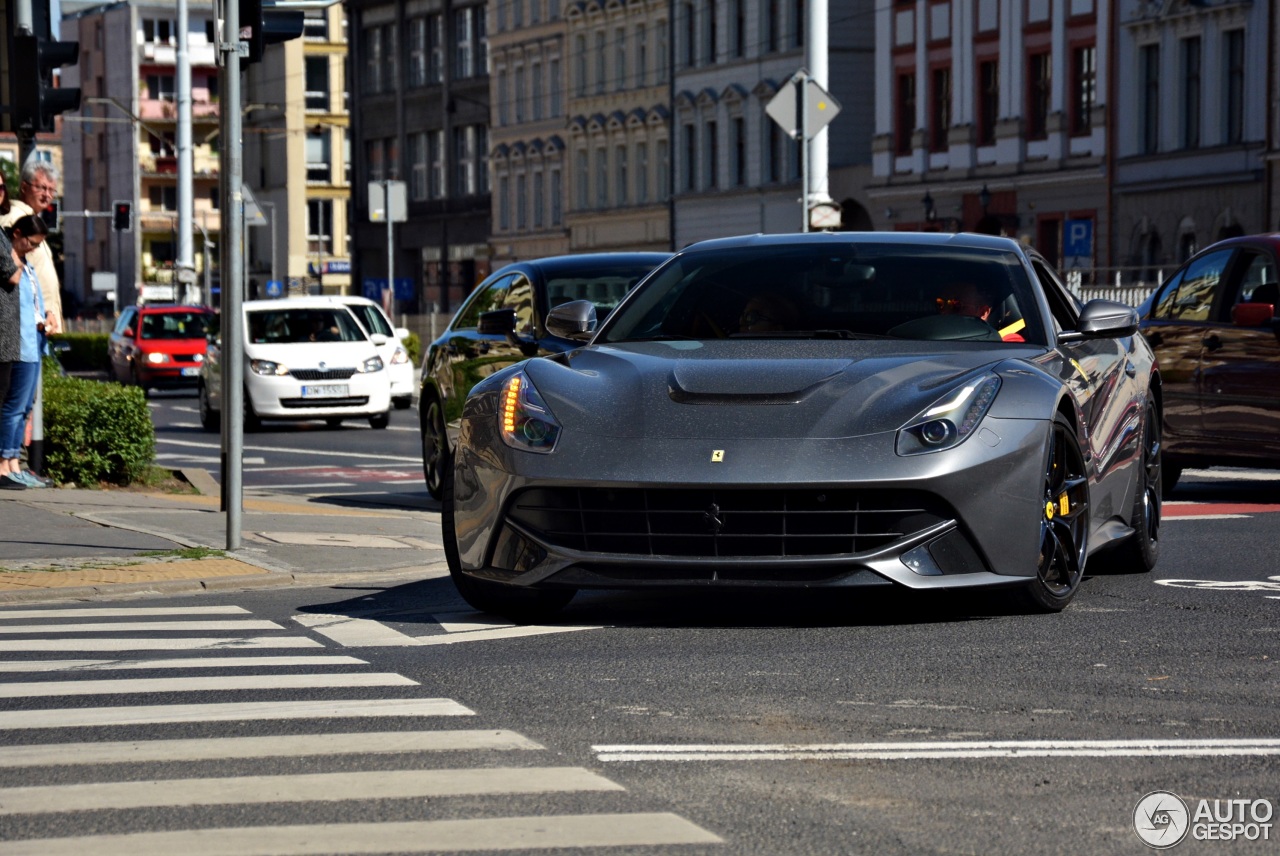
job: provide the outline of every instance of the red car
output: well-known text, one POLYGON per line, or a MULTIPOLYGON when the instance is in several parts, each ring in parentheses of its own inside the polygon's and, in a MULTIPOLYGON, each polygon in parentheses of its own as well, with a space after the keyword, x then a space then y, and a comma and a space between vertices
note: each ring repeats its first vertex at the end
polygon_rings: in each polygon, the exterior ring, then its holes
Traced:
POLYGON ((207 331, 215 315, 209 307, 171 304, 128 306, 123 310, 109 338, 108 351, 115 380, 140 386, 144 389, 197 386, 207 347, 207 331))

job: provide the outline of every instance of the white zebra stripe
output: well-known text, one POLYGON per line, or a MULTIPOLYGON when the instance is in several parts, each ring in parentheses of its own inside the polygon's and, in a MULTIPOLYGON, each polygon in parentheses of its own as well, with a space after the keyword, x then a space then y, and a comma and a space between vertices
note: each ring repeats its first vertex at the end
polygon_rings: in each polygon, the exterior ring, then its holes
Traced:
POLYGON ((322 700, 166 705, 56 709, 13 711, 0 711, 0 730, 205 722, 232 722, 244 720, 281 720, 368 717, 472 716, 474 712, 449 698, 422 699, 322 700))
POLYGON ((419 686, 418 682, 395 673, 350 674, 287 674, 111 680, 90 680, 47 682, 0 683, 0 698, 20 698, 88 695, 218 691, 408 686, 419 686))

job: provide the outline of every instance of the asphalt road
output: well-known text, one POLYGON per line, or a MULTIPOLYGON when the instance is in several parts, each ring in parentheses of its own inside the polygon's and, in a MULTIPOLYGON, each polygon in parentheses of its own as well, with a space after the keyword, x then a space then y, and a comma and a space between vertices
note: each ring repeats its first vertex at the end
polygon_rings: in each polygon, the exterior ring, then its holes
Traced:
MULTIPOLYGON (((714 854, 1143 853, 1133 814, 1144 794, 1169 790, 1189 808, 1278 812, 1280 576, 1272 545, 1279 516, 1274 475, 1244 472, 1206 481, 1193 472, 1168 510, 1159 569, 1148 575, 1092 575, 1070 608, 1058 615, 1023 615, 990 598, 849 594, 581 593, 553 628, 512 628, 468 612, 446 578, 189 597, 118 600, 67 607, 141 609, 225 608, 228 614, 82 616, 46 607, 0 610, 0 853, 397 852, 514 848, 514 852, 714 854), (176 740, 165 761, 138 761, 135 746, 110 763, 95 756, 107 742, 176 740), (231 630, 83 629, 70 624, 218 620, 231 630), (489 743, 422 748, 445 731, 488 734, 489 743), (336 734, 339 748, 296 750, 283 737, 336 734), (128 651, 117 638, 165 639, 172 650, 128 651), (152 790, 125 784, 184 778, 231 780, 216 787, 166 782, 152 790), (270 736, 265 756, 223 739, 270 736), (297 703, 322 705, 318 718, 282 718, 297 703), (390 732, 391 752, 360 747, 379 732, 390 732), (167 830, 218 829, 206 837, 161 838, 167 830), (190 636, 237 640, 184 648, 190 636), (178 679, 205 683, 138 683, 178 679)), ((1174 853, 1275 853, 1271 840, 1183 841, 1174 853)))

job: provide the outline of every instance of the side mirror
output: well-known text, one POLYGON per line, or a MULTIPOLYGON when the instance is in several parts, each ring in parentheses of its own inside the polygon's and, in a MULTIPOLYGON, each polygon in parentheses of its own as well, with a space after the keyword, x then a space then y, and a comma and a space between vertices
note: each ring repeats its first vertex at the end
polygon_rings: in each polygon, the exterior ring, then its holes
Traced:
POLYGON ((394 335, 402 342, 410 336, 410 331, 404 327, 398 327, 393 330, 394 335))
POLYGON ((575 341, 587 341, 594 335, 597 325, 597 314, 595 306, 591 301, 579 300, 558 305, 549 312, 546 321, 547 332, 554 336, 575 341))
POLYGON ((1266 325, 1275 317, 1275 305, 1267 303, 1240 303, 1231 308, 1231 318, 1233 325, 1243 327, 1258 327, 1266 325))
POLYGON ((1139 324, 1138 310, 1125 304, 1104 299, 1096 299, 1088 302, 1082 309, 1077 330, 1073 331, 1064 331, 1058 338, 1060 342, 1067 342, 1101 338, 1119 338, 1136 334, 1139 324))
POLYGON ((122 335, 126 338, 134 338, 135 332, 132 327, 127 327, 122 331, 122 335))
POLYGON ((385 335, 377 333, 372 333, 369 337, 370 342, 375 346, 380 347, 386 344, 390 339, 385 335))
POLYGON ((515 310, 509 308, 488 311, 480 314, 478 322, 478 332, 482 335, 488 335, 505 336, 514 333, 516 319, 515 310))

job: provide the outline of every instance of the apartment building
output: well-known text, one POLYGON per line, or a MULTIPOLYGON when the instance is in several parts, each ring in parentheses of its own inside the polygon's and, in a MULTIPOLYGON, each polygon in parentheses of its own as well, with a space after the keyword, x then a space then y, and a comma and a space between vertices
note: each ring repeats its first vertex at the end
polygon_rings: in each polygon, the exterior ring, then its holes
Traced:
POLYGON ((343 6, 336 4, 322 9, 305 11, 303 37, 267 47, 260 62, 249 66, 244 85, 243 176, 263 216, 257 225, 247 224, 248 293, 251 298, 272 294, 361 293, 352 280, 350 250, 351 149, 349 142, 349 100, 346 76, 347 30, 343 6))
POLYGON ((1054 263, 1091 267, 1109 257, 1107 141, 1110 0, 898 0, 878 6, 875 15, 875 126, 871 185, 866 188, 875 229, 967 230, 1012 235, 1032 243, 1054 263))
POLYGON ((353 272, 359 282, 387 277, 387 230, 385 224, 369 222, 368 183, 390 180, 407 182, 407 221, 393 226, 394 279, 405 281, 396 288, 397 307, 407 312, 450 311, 490 270, 489 67, 488 3, 468 0, 349 0, 353 180, 352 206, 353 272))
POLYGON ((189 0, 188 48, 190 57, 196 290, 177 293, 174 266, 178 249, 176 128, 177 124, 176 59, 177 37, 175 3, 123 0, 64 12, 59 39, 80 42, 80 63, 62 69, 62 84, 82 89, 81 112, 64 116, 64 288, 82 298, 89 295, 94 272, 116 272, 120 305, 131 303, 150 288, 152 294, 207 301, 201 285, 208 255, 201 251, 220 243, 218 172, 218 71, 216 66, 214 9, 211 3, 189 0), (113 231, 110 214, 115 201, 131 202, 134 225, 130 231, 113 231))
POLYGON ((1129 118, 1115 124, 1112 137, 1115 158, 1112 187, 1116 263, 1135 278, 1151 280, 1203 247, 1222 238, 1280 228, 1274 206, 1274 181, 1276 105, 1276 3, 1231 0, 1195 3, 1184 0, 1162 3, 1117 0, 1116 115, 1129 118))

